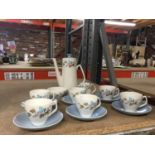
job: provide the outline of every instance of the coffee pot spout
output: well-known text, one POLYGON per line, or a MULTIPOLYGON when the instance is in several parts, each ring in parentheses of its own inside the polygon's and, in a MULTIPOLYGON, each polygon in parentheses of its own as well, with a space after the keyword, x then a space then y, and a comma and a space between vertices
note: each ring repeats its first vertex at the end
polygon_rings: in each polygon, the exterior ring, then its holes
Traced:
POLYGON ((55 68, 56 76, 58 83, 59 86, 63 87, 63 78, 58 68, 57 62, 55 58, 53 58, 54 68, 55 68))

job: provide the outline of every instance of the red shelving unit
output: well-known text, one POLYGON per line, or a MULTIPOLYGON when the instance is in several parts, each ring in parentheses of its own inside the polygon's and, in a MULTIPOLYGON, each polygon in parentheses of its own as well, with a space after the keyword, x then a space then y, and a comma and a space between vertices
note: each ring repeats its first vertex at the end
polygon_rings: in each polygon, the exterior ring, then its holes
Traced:
MULTIPOLYGON (((52 22, 48 22, 41 20, 24 19, 0 19, 0 23, 8 23, 21 24, 25 24, 30 26, 34 25, 35 26, 41 26, 48 27, 46 28, 52 27, 52 22)), ((127 34, 128 32, 129 31, 118 29, 106 28, 106 32, 113 33, 120 33, 127 34)), ((53 29, 58 28, 65 28, 65 24, 61 23, 54 23, 53 25, 53 29)), ((77 23, 73 23, 72 27, 73 29, 77 28, 78 24, 77 23)))

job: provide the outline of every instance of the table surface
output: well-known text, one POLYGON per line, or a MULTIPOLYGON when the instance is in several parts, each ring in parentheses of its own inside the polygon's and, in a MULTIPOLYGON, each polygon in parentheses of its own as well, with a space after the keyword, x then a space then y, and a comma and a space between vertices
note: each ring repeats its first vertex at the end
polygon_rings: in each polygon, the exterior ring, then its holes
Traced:
POLYGON ((43 131, 30 131, 21 129, 15 126, 12 122, 13 117, 17 114, 25 110, 20 106, 21 102, 29 98, 29 91, 32 89, 42 88, 46 88, 57 85, 57 82, 55 80, 51 80, 27 81, 23 80, 25 81, 0 81, 0 133, 1 135, 5 134, 22 135, 35 135, 33 134, 40 135, 45 135, 43 134, 50 135, 61 135, 68 134, 66 135, 73 134, 107 134, 130 133, 141 130, 151 129, 151 130, 155 128, 155 107, 153 107, 153 111, 149 114, 144 116, 130 116, 122 114, 116 111, 111 107, 110 103, 102 103, 102 106, 106 107, 108 111, 108 112, 107 116, 99 120, 90 122, 85 122, 74 119, 68 116, 65 112, 66 105, 62 102, 59 102, 59 110, 64 113, 64 118, 62 122, 56 126, 43 131))
POLYGON ((130 78, 117 78, 118 85, 122 88, 128 89, 130 90, 134 90, 142 93, 151 97, 154 97, 155 99, 155 78, 150 78, 140 79, 136 78, 138 79, 134 78, 136 79, 130 78))

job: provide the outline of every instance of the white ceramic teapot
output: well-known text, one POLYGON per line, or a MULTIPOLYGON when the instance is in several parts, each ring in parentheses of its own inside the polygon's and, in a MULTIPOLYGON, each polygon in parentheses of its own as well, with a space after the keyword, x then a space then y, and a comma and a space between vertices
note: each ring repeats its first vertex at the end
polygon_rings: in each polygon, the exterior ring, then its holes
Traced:
POLYGON ((54 64, 56 73, 56 75, 59 86, 64 87, 68 89, 72 88, 73 87, 77 86, 77 69, 80 68, 83 76, 83 82, 85 82, 85 75, 81 65, 77 65, 77 61, 76 58, 69 57, 67 58, 63 58, 62 61, 62 75, 60 72, 58 68, 56 59, 54 57, 53 60, 54 64))

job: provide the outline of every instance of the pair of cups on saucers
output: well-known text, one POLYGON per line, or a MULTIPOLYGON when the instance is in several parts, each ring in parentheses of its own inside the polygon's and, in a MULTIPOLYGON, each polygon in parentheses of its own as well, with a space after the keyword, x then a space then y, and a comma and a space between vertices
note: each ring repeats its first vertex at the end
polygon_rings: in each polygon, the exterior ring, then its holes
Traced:
POLYGON ((89 82, 86 82, 82 83, 76 87, 74 87, 68 90, 70 98, 71 98, 73 104, 75 104, 75 105, 81 116, 81 117, 86 118, 90 118, 95 110, 101 106, 101 102, 99 97, 95 95, 94 94, 96 90, 96 88, 94 84, 89 82))
POLYGON ((29 94, 31 99, 29 99, 25 101, 21 104, 24 108, 27 114, 29 119, 34 126, 40 126, 44 125, 48 118, 57 112, 58 108, 57 102, 60 97, 67 93, 67 89, 66 89, 62 87, 50 87, 52 88, 44 89, 37 89, 31 90, 29 94))
POLYGON ((137 110, 144 107, 148 105, 148 101, 146 96, 144 96, 141 94, 140 93, 131 91, 127 92, 121 92, 120 94, 119 88, 115 87, 116 86, 106 85, 102 85, 104 86, 99 86, 100 94, 100 96, 102 100, 111 101, 113 102, 114 107, 116 107, 115 103, 119 103, 118 102, 114 102, 112 101, 118 100, 120 105, 122 106, 124 111, 131 113, 136 113, 137 110))

